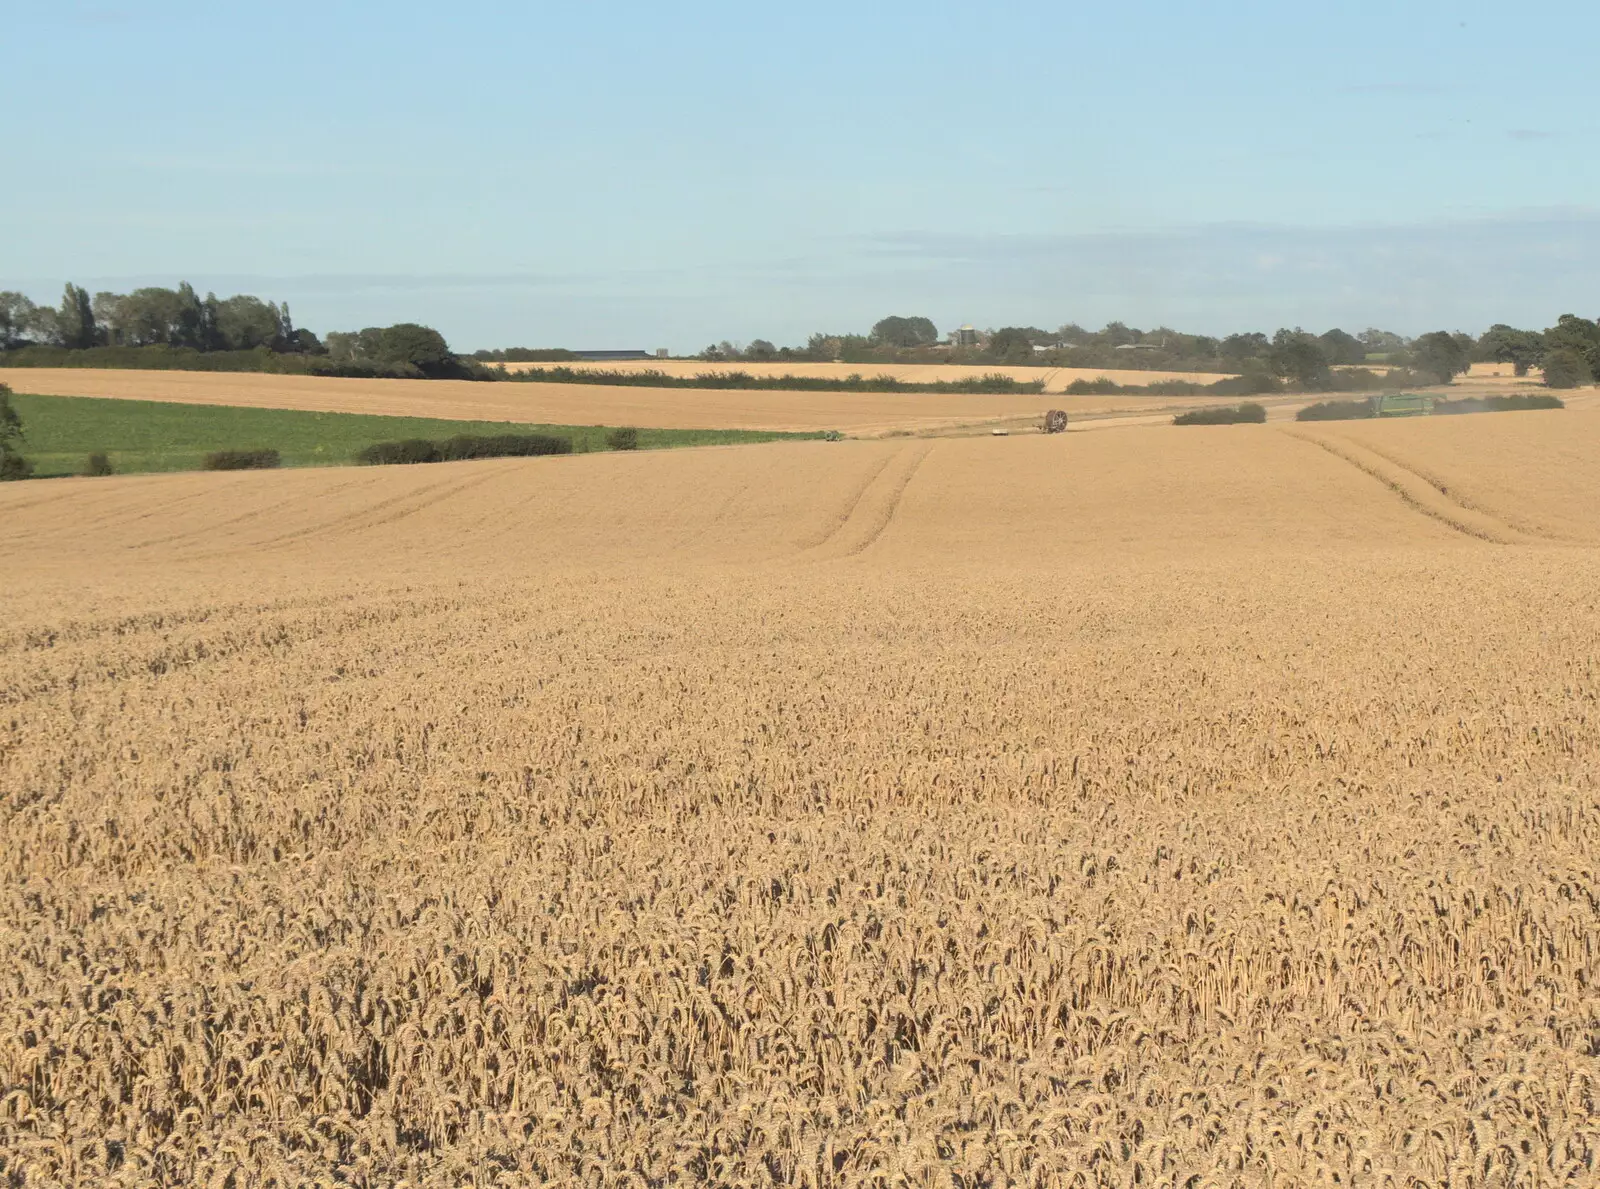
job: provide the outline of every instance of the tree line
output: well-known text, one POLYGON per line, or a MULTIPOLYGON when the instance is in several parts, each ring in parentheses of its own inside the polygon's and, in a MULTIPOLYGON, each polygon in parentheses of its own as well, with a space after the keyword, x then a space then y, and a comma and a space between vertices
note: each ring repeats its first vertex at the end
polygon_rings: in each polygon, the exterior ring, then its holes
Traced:
MULTIPOLYGON (((1247 376, 1264 392, 1272 380, 1312 391, 1348 390, 1383 383, 1447 383, 1474 362, 1510 362, 1519 376, 1539 367, 1551 387, 1573 387, 1600 379, 1600 327, 1592 320, 1564 313, 1555 325, 1540 331, 1497 324, 1478 337, 1440 330, 1412 338, 1373 327, 1354 335, 1338 328, 1316 335, 1299 328, 1205 336, 1160 327, 1146 331, 1116 321, 1095 332, 1071 322, 1051 331, 1032 326, 961 332, 944 342, 931 318, 896 316, 880 319, 868 333, 814 334, 802 346, 780 347, 763 338, 741 345, 726 341, 707 347, 698 358, 742 362, 839 360, 861 364, 929 362, 1227 373, 1247 376)), ((0 292, 0 365, 142 367, 425 378, 499 379, 505 374, 494 363, 527 359, 556 361, 575 357, 566 350, 513 348, 458 357, 438 330, 414 322, 319 335, 294 325, 288 305, 245 294, 202 297, 184 281, 175 288, 145 287, 125 294, 89 291, 69 282, 58 306, 38 305, 20 292, 0 292)))
POLYGON ((54 366, 159 367, 417 378, 477 378, 483 367, 457 357, 439 331, 415 322, 319 335, 294 325, 289 306, 244 293, 220 299, 212 292, 202 298, 187 281, 174 288, 146 287, 124 294, 103 291, 92 295, 82 287, 68 282, 58 306, 37 305, 23 293, 0 291, 0 363, 13 366, 54 366))
POLYGON ((1600 324, 1565 313, 1554 326, 1538 332, 1497 324, 1478 337, 1441 330, 1411 338, 1374 327, 1355 334, 1336 328, 1317 335, 1300 328, 1280 328, 1274 335, 1247 331, 1220 337, 1190 334, 1163 327, 1145 331, 1116 321, 1095 332, 1070 322, 1052 331, 1034 327, 1002 327, 944 341, 929 318, 893 316, 882 319, 866 334, 813 334, 804 346, 780 347, 760 338, 744 346, 725 341, 701 351, 701 359, 751 362, 840 360, 850 363, 937 362, 1089 368, 1212 372, 1270 377, 1313 392, 1351 386, 1340 370, 1380 367, 1408 383, 1448 383, 1475 362, 1510 362, 1519 376, 1541 367, 1551 387, 1572 387, 1600 378, 1600 324))
POLYGON ((59 307, 40 306, 18 292, 0 292, 0 349, 14 350, 29 346, 53 346, 72 351, 107 346, 122 347, 170 346, 205 352, 264 349, 287 353, 318 354, 324 347, 314 333, 294 327, 288 306, 243 294, 220 299, 212 292, 201 298, 190 284, 182 281, 176 289, 147 287, 125 294, 102 291, 91 296, 83 287, 67 283, 59 307))

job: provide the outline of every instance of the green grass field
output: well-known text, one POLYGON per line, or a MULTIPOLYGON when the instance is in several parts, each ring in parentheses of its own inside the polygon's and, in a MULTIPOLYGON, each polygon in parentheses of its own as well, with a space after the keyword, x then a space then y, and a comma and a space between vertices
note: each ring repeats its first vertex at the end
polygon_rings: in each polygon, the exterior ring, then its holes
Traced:
MULTIPOLYGON (((26 394, 15 394, 11 400, 24 425, 22 452, 34 465, 37 478, 81 474, 90 452, 106 451, 116 473, 161 472, 199 469, 205 455, 219 449, 278 449, 285 467, 349 465, 359 449, 375 442, 411 438, 444 439, 458 434, 549 433, 572 438, 575 452, 605 451, 608 427, 463 421, 26 394)), ((822 435, 735 430, 675 430, 639 428, 639 447, 645 449, 757 442, 822 435)))

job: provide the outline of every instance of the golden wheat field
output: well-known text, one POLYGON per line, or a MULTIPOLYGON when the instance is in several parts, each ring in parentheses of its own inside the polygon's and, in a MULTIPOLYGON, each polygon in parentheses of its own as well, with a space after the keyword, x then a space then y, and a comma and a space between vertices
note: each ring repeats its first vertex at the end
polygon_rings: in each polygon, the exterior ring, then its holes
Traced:
POLYGON ((1114 395, 1055 397, 1029 393, 988 394, 804 392, 677 389, 578 384, 362 379, 258 374, 98 369, 6 369, 5 379, 16 392, 403 416, 557 424, 631 425, 673 429, 753 429, 803 432, 836 429, 857 437, 1037 420, 1049 406, 1065 406, 1075 418, 1132 412, 1158 413, 1227 401, 1217 397, 1114 395))
POLYGON ((390 468, 56 480, 0 486, 6 580, 0 592, 0 1180, 8 1185, 1585 1186, 1600 1180, 1600 411, 1575 409, 1388 423, 1127 429, 1066 435, 818 442, 390 468))

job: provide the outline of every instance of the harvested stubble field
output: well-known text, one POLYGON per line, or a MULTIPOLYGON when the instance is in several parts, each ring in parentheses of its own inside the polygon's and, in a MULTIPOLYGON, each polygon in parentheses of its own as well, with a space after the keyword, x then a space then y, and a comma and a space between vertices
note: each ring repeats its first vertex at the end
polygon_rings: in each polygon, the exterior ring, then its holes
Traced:
POLYGON ((0 1184, 141 1184, 1504 1185, 1595 1184, 1599 1103, 1600 412, 1566 411, 1396 424, 1150 428, 1052 438, 816 443, 390 469, 62 480, 0 488, 8 554, 0 607, 0 1184))
POLYGON ((1036 418, 1053 405, 1064 405, 1076 416, 1185 407, 1221 402, 1226 398, 1113 396, 1061 397, 1033 394, 874 393, 659 389, 623 386, 358 379, 237 373, 162 372, 104 369, 11 369, 1 376, 16 392, 396 416, 569 425, 631 425, 664 429, 718 429, 799 432, 835 430, 862 436, 1036 418))

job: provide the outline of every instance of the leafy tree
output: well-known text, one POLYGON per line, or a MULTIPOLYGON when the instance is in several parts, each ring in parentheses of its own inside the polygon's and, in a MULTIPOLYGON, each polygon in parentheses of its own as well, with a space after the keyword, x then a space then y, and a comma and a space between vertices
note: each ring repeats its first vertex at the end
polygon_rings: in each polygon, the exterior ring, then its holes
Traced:
POLYGON ((428 376, 446 375, 456 368, 456 361, 445 339, 437 330, 416 323, 399 323, 381 331, 380 358, 383 362, 410 364, 428 376))
POLYGON ((278 306, 248 295, 238 295, 214 303, 214 328, 219 347, 230 350, 248 350, 260 347, 274 348, 281 344, 284 317, 278 306))
POLYGON ((822 361, 830 361, 841 357, 842 339, 838 336, 828 335, 818 332, 809 337, 805 353, 807 358, 822 361))
POLYGON ((925 317, 910 317, 890 316, 881 320, 873 326, 869 339, 874 345, 897 348, 912 348, 930 345, 938 341, 938 332, 933 322, 925 317))
POLYGON ((113 292, 101 291, 94 295, 91 306, 101 341, 112 346, 126 345, 127 340, 124 322, 124 305, 126 298, 113 292))
POLYGON ((71 349, 78 349, 96 346, 97 332, 92 300, 87 291, 69 282, 65 287, 62 302, 57 315, 56 324, 57 337, 61 346, 71 349))
MULTIPOLYGON (((138 289, 123 297, 116 299, 116 313, 125 344, 131 346, 143 346, 174 343, 182 306, 177 291, 160 287, 147 287, 138 289)), ((117 295, 105 295, 115 299, 117 295)))
POLYGON ((305 328, 299 328, 294 330, 285 343, 282 349, 288 352, 305 355, 316 355, 327 354, 326 349, 315 333, 305 328))
POLYGON ((1410 346, 1414 365, 1418 370, 1436 377, 1441 384, 1452 383, 1455 376, 1466 372, 1470 366, 1471 340, 1445 331, 1434 331, 1420 337, 1410 346))
POLYGON ((1543 378, 1546 386, 1558 389, 1576 388, 1593 382, 1593 374, 1584 355, 1577 351, 1566 348, 1561 348, 1550 352, 1545 358, 1543 365, 1543 378))
POLYGON ((1406 348, 1406 340, 1396 333, 1370 327, 1356 336, 1367 354, 1385 354, 1401 351, 1406 348))
POLYGON ((1031 362, 1033 357, 1033 341, 1028 329, 1015 327, 1006 327, 995 332, 990 338, 986 353, 989 358, 997 362, 1012 363, 1024 363, 1031 362))
POLYGON ((1100 332, 1100 337, 1111 347, 1115 347, 1135 344, 1141 340, 1143 336, 1142 332, 1128 327, 1120 322, 1114 321, 1107 324, 1105 328, 1100 332))
POLYGON ((169 340, 175 345, 201 350, 214 349, 213 334, 207 324, 207 311, 192 286, 185 281, 180 283, 175 295, 175 310, 169 340))
POLYGON ((325 335, 324 346, 330 359, 336 362, 350 362, 357 358, 357 349, 358 335, 351 332, 330 331, 325 335))
POLYGON ((1331 370, 1319 339, 1296 327, 1296 330, 1280 329, 1273 337, 1270 358, 1273 371, 1296 387, 1310 391, 1326 390, 1332 385, 1331 370))
POLYGON ((1473 355, 1484 361, 1511 363, 1517 376, 1525 376, 1531 368, 1538 365, 1545 352, 1544 337, 1539 332, 1518 329, 1505 324, 1495 324, 1478 339, 1473 355))
POLYGON ((1358 365, 1365 362, 1366 349, 1357 338, 1341 329, 1336 328, 1328 331, 1319 337, 1320 346, 1331 365, 1358 365))
POLYGON ((1233 333, 1222 340, 1218 348, 1221 358, 1237 370, 1241 370, 1247 362, 1267 358, 1271 349, 1271 342, 1264 333, 1233 333))
POLYGON ((1600 326, 1594 321, 1570 314, 1562 314, 1555 327, 1546 330, 1543 337, 1546 345, 1551 351, 1566 350, 1575 352, 1582 356, 1591 374, 1600 376, 1600 326))
POLYGON ((777 356, 777 349, 774 344, 767 340, 761 339, 755 339, 750 342, 744 353, 746 359, 757 361, 771 360, 777 356))
POLYGON ((11 403, 11 390, 6 384, 0 384, 0 481, 26 479, 32 472, 32 466, 19 452, 17 445, 24 437, 21 420, 11 403))
POLYGON ((413 323, 402 323, 386 328, 365 328, 357 332, 330 332, 326 337, 326 352, 333 361, 410 365, 430 377, 448 377, 461 373, 461 366, 441 334, 432 328, 413 323))
POLYGON ((29 339, 36 344, 55 344, 59 342, 58 323, 58 312, 52 307, 44 305, 35 306, 24 328, 29 339))
POLYGON ((26 343, 26 336, 33 327, 38 308, 29 298, 19 292, 5 291, 0 293, 0 351, 26 343))

